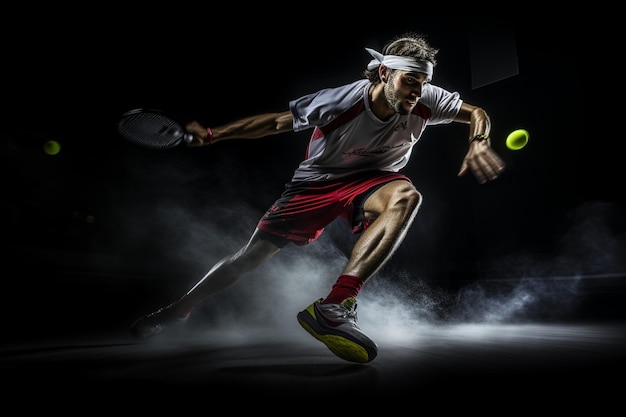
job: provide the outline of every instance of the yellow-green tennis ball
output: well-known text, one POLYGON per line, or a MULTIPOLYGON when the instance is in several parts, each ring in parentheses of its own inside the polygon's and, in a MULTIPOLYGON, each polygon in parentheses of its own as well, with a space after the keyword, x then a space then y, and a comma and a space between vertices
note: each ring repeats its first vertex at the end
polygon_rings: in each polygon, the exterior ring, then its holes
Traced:
POLYGON ((511 150, 517 150, 521 149, 527 145, 529 138, 529 132, 524 129, 518 129, 511 132, 508 136, 506 140, 506 146, 511 150))
POLYGON ((59 153, 61 149, 60 145, 57 141, 53 140, 48 140, 50 141, 45 142, 43 148, 45 153, 49 155, 55 155, 59 153))

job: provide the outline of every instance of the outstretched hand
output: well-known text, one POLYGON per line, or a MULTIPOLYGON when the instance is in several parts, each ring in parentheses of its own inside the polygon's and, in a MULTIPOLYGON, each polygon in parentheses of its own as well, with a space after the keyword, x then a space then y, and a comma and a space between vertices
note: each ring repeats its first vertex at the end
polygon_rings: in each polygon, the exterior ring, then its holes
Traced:
POLYGON ((463 160, 458 176, 464 176, 469 169, 480 184, 497 179, 505 169, 506 165, 503 159, 493 150, 488 141, 472 141, 469 146, 469 149, 463 160))
POLYGON ((186 124, 185 128, 187 132, 191 133, 193 136, 193 140, 187 145, 191 147, 196 147, 205 145, 210 143, 210 139, 207 128, 202 125, 196 121, 193 121, 186 124))

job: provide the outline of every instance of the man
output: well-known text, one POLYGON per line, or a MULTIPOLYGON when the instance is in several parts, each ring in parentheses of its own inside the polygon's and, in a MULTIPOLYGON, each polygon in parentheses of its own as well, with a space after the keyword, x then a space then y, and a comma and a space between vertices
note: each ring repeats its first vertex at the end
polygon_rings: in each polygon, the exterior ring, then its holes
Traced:
POLYGON ((505 168, 504 161, 491 149, 489 137, 491 121, 482 108, 463 102, 458 94, 431 84, 438 50, 430 46, 421 34, 407 33, 389 42, 381 52, 366 48, 372 57, 362 79, 340 87, 325 89, 289 102, 289 111, 252 116, 219 127, 207 128, 196 122, 190 122, 185 128, 195 136, 189 146, 202 146, 233 139, 255 139, 286 132, 312 129, 305 158, 298 166, 282 194, 260 219, 248 242, 237 252, 218 261, 202 279, 177 301, 136 320, 131 329, 138 339, 153 336, 169 326, 184 322, 194 307, 210 295, 232 284, 243 275, 272 258, 287 244, 306 245, 316 240, 333 220, 340 217, 348 221, 358 237, 345 267, 327 295, 315 301, 297 315, 297 320, 306 331, 322 342, 337 356, 348 361, 362 363, 370 362, 377 356, 378 346, 357 326, 356 299, 362 287, 387 261, 402 242, 422 202, 422 198, 408 177, 399 172, 409 161, 412 150, 427 126, 455 122, 468 124, 469 148, 461 164, 459 176, 471 171, 480 184, 498 178, 505 168))

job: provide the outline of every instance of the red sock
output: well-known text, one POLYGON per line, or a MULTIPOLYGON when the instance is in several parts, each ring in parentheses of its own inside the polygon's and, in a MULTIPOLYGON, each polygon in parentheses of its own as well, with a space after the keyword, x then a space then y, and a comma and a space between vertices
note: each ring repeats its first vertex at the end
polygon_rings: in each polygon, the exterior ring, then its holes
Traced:
POLYGON ((347 275, 341 275, 333 286, 329 295, 321 303, 340 303, 348 297, 356 297, 365 282, 358 277, 347 275))

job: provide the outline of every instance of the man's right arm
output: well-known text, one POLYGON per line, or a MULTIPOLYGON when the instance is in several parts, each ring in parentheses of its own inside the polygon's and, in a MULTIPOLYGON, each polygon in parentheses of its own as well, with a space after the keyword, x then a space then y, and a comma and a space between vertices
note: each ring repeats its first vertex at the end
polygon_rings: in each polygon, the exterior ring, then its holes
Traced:
POLYGON ((255 139, 284 132, 293 131, 293 119, 290 110, 285 112, 261 114, 240 119, 218 127, 210 128, 205 127, 196 121, 189 122, 186 126, 186 130, 194 135, 194 139, 188 146, 201 146, 215 143, 219 141, 233 139, 255 139))

